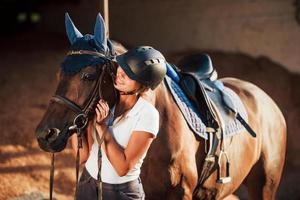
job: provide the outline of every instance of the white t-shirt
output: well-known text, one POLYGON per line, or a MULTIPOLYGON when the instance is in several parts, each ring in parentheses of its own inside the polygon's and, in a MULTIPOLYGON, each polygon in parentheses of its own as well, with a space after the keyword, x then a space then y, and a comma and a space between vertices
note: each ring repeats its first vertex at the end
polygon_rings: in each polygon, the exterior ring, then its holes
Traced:
MULTIPOLYGON (((132 108, 125 116, 121 118, 116 118, 112 123, 113 116, 107 120, 108 123, 109 133, 111 133, 118 144, 124 148, 126 148, 131 135, 133 131, 143 131, 148 132, 152 134, 156 137, 159 129, 159 114, 156 108, 150 103, 141 97, 140 96, 136 104, 132 108)), ((102 162, 101 177, 103 182, 113 184, 118 184, 123 183, 134 180, 139 177, 140 173, 140 168, 146 155, 146 152, 136 164, 133 169, 128 172, 125 176, 120 177, 117 173, 112 165, 108 159, 104 150, 102 148, 102 162)), ((90 154, 85 166, 87 170, 94 179, 97 179, 98 169, 98 145, 97 141, 95 137, 95 129, 92 129, 92 136, 94 140, 90 154)))

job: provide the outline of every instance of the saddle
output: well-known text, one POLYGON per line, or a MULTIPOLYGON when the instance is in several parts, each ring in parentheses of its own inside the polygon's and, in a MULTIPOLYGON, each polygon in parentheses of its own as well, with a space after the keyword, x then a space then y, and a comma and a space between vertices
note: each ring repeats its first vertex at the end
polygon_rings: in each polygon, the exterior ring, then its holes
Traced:
POLYGON ((194 74, 201 80, 206 80, 215 81, 217 78, 217 73, 213 66, 210 56, 206 54, 202 54, 196 57, 190 58, 189 63, 185 64, 184 63, 184 68, 180 71, 183 73, 185 72, 194 74))
MULTIPOLYGON (((217 73, 213 66, 210 56, 206 54, 202 54, 195 57, 190 57, 188 62, 184 63, 186 64, 183 69, 175 68, 175 69, 180 75, 180 80, 178 82, 184 92, 188 97, 192 101, 198 106, 199 111, 204 112, 207 118, 202 121, 209 127, 217 129, 220 128, 222 119, 217 119, 216 109, 221 109, 229 115, 233 114, 234 116, 248 132, 251 136, 256 137, 256 134, 244 119, 248 117, 246 113, 239 113, 242 111, 238 107, 239 102, 234 102, 233 95, 228 95, 231 93, 228 89, 224 87, 223 83, 217 79, 217 73)), ((222 117, 227 116, 223 113, 222 117)))
MULTIPOLYGON (((217 80, 217 73, 213 66, 211 59, 207 54, 202 54, 196 57, 191 57, 183 64, 184 68, 179 69, 174 65, 168 66, 168 71, 167 73, 180 87, 193 104, 196 105, 198 111, 202 113, 202 117, 201 119, 205 125, 209 143, 209 151, 208 151, 199 177, 197 186, 194 192, 194 196, 201 191, 202 185, 209 175, 216 163, 218 172, 217 182, 222 184, 230 182, 231 180, 229 172, 229 160, 224 147, 220 146, 220 152, 217 163, 215 161, 217 149, 221 140, 225 138, 225 128, 227 130, 234 124, 226 123, 230 121, 222 118, 230 118, 232 122, 232 116, 240 122, 239 126, 243 126, 255 138, 255 134, 244 119, 247 116, 246 111, 240 115, 242 105, 237 105, 237 102, 233 102, 233 98, 229 94, 234 92, 225 88, 222 82, 217 80), (221 161, 222 157, 226 159, 226 167, 224 176, 221 175, 221 161)), ((240 98, 235 94, 235 99, 240 98)), ((235 121, 234 126, 237 124, 235 121)))
MULTIPOLYGON (((206 91, 215 92, 213 91, 217 88, 211 87, 214 84, 208 84, 217 80, 217 73, 212 64, 210 57, 206 54, 202 54, 189 65, 181 70, 181 78, 179 83, 184 92, 197 106, 199 111, 203 112, 205 117, 202 120, 208 128, 207 127, 207 132, 209 132, 210 144, 209 153, 208 151, 199 177, 197 186, 195 191, 195 195, 201 191, 202 185, 211 172, 215 165, 215 157, 218 145, 221 138, 220 132, 221 120, 217 115, 216 111, 213 107, 212 102, 208 95, 206 91), (219 135, 215 134, 219 132, 219 135)), ((229 161, 227 158, 226 165, 226 175, 223 177, 221 177, 221 167, 222 166, 218 165, 218 173, 217 182, 222 183, 226 183, 231 181, 229 173, 229 161)), ((219 157, 221 159, 221 153, 219 157)))
POLYGON ((192 62, 180 71, 181 77, 179 84, 183 90, 186 95, 197 105, 199 111, 201 111, 206 118, 202 119, 206 126, 215 130, 219 129, 220 125, 217 119, 216 114, 212 107, 211 101, 206 92, 206 90, 213 91, 214 89, 207 84, 203 84, 205 80, 207 82, 214 82, 217 78, 217 72, 213 67, 212 62, 210 58, 207 54, 201 54, 196 60, 192 60, 192 62))
POLYGON ((217 73, 213 66, 211 59, 208 54, 203 54, 190 57, 183 62, 179 62, 179 64, 185 66, 180 69, 174 65, 167 63, 167 75, 171 77, 180 87, 187 96, 197 108, 199 112, 204 113, 203 117, 201 119, 208 128, 212 128, 216 131, 222 126, 221 121, 225 121, 225 125, 228 120, 222 120, 227 117, 235 117, 248 132, 254 137, 256 136, 255 132, 249 126, 245 120, 247 116, 245 109, 241 109, 243 106, 238 96, 231 90, 225 87, 221 81, 217 80, 217 73), (217 111, 221 111, 222 115, 217 111))

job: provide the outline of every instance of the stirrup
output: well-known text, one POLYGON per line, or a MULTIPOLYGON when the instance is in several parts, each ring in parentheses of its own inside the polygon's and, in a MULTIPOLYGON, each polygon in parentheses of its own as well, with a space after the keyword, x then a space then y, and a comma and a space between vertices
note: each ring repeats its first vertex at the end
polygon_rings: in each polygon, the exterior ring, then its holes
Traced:
POLYGON ((230 173, 229 169, 230 167, 230 163, 226 152, 222 150, 221 150, 218 160, 217 178, 217 183, 224 184, 231 182, 232 178, 231 180, 230 173), (226 160, 226 174, 225 176, 221 176, 221 162, 222 156, 225 156, 226 160))

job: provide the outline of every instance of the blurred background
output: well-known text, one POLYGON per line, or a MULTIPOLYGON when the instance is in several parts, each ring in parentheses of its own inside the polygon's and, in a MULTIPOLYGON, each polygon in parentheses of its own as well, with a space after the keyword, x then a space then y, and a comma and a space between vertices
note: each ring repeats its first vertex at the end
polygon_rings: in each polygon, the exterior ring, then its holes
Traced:
MULTIPOLYGON (((210 54, 220 77, 236 77, 255 83, 269 94, 278 104, 285 116, 288 126, 288 141, 286 163, 277 199, 288 200, 300 200, 300 143, 299 129, 300 125, 300 0, 294 0, 149 0, 110 0, 109 5, 109 27, 110 37, 128 47, 139 45, 150 45, 162 51, 171 62, 176 64, 183 57, 205 52, 210 54)), ((68 12, 81 33, 92 33, 97 13, 103 11, 103 0, 1 0, 0 5, 0 116, 0 199, 43 199, 48 197, 49 181, 50 155, 40 150, 35 139, 34 130, 46 109, 50 98, 57 86, 56 73, 69 47, 64 27, 64 13, 68 12)), ((57 154, 54 189, 56 199, 73 199, 75 183, 75 160, 69 148, 57 154)), ((236 194, 241 199, 247 199, 246 191, 242 186, 236 194)))

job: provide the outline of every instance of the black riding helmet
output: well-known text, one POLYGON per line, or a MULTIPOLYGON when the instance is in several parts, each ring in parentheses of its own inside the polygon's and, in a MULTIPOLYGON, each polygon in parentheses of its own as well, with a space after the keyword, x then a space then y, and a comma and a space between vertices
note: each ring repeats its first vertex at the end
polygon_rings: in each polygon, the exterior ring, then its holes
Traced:
POLYGON ((123 54, 116 57, 116 59, 119 65, 124 71, 127 75, 127 76, 143 85, 152 89, 153 90, 158 86, 163 79, 166 73, 167 69, 166 65, 166 61, 163 55, 152 47, 148 46, 141 46, 131 49, 123 54))

